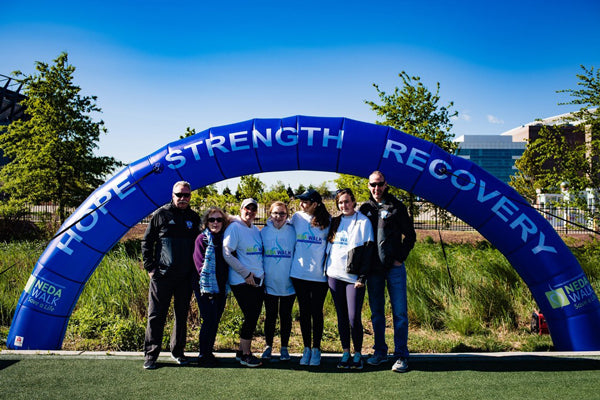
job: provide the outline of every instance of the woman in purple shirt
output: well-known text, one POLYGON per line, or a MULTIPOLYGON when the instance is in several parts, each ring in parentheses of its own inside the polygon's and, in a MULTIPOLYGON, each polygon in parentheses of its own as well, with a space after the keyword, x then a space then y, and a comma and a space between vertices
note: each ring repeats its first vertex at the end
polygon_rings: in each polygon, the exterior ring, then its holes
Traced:
POLYGON ((229 221, 225 212, 217 207, 210 207, 203 217, 202 225, 204 229, 196 239, 193 257, 198 274, 193 284, 195 293, 202 319, 202 324, 199 337, 200 348, 198 362, 200 367, 217 367, 217 360, 213 353, 213 349, 219 322, 225 307, 227 294, 226 289, 229 267, 224 259, 222 250, 223 234, 229 221))

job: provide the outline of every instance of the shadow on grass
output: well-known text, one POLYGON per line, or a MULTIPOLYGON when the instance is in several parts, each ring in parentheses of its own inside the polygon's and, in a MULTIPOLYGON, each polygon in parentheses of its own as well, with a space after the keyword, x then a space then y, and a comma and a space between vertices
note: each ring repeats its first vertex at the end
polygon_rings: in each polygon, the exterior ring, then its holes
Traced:
POLYGON ((0 360, 0 370, 2 370, 11 366, 20 361, 18 360, 0 360))
MULTIPOLYGON (((409 363, 410 371, 432 372, 457 371, 506 372, 533 371, 565 371, 600 370, 600 359, 596 358, 526 355, 488 356, 490 355, 418 355, 411 358, 409 363)), ((377 366, 367 365, 365 356, 363 370, 343 369, 338 369, 337 364, 339 360, 338 356, 323 355, 321 365, 317 367, 312 366, 299 366, 299 357, 294 357, 289 361, 279 361, 276 357, 269 361, 263 360, 263 365, 256 368, 265 369, 277 369, 305 371, 316 373, 357 373, 390 370, 393 364, 392 359, 377 366)), ((219 357, 219 368, 250 368, 241 365, 234 358, 224 357, 219 357)), ((173 363, 159 363, 158 367, 180 367, 173 363)), ((188 368, 199 368, 196 359, 192 358, 188 368)))

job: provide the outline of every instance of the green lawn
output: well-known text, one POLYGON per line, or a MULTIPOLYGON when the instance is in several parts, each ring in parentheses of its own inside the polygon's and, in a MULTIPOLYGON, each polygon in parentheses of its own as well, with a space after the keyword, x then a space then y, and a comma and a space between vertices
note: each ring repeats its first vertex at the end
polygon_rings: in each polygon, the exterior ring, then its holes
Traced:
POLYGON ((142 370, 142 358, 85 358, 77 356, 28 356, 0 354, 0 399, 76 399, 132 399, 137 398, 160 399, 279 399, 395 399, 546 399, 600 399, 600 358, 568 358, 548 356, 463 357, 457 356, 448 357, 416 356, 412 359, 410 372, 403 374, 394 373, 389 370, 391 363, 378 367, 366 366, 363 371, 341 371, 335 368, 337 357, 324 357, 323 365, 317 369, 300 367, 294 358, 291 363, 275 362, 253 369, 242 367, 231 358, 223 359, 218 369, 201 369, 195 366, 178 367, 168 359, 161 359, 160 368, 153 371, 142 370))

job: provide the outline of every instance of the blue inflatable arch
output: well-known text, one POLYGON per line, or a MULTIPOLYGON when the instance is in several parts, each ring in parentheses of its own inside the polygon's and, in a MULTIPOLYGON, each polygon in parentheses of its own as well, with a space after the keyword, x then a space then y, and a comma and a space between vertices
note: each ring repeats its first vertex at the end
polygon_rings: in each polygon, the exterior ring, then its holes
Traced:
POLYGON ((188 180, 194 189, 233 177, 263 172, 294 170, 330 171, 366 177, 374 170, 382 170, 390 184, 414 193, 449 211, 473 227, 502 252, 529 287, 547 321, 556 349, 566 351, 600 350, 600 302, 576 259, 549 223, 514 190, 468 160, 448 154, 433 144, 388 127, 342 118, 295 116, 281 119, 255 119, 230 125, 212 128, 167 145, 126 167, 91 194, 63 225, 66 230, 51 242, 39 259, 19 300, 7 340, 7 347, 14 349, 60 349, 70 316, 84 286, 105 254, 129 229, 170 199, 173 182, 188 180))

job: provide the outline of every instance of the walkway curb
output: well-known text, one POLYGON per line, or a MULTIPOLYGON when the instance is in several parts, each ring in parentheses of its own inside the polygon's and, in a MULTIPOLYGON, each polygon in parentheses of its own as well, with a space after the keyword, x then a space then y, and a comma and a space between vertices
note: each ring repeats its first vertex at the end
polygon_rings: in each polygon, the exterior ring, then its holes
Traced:
MULTIPOLYGON (((487 360, 491 360, 505 358, 527 358, 531 359, 540 358, 559 358, 600 359, 600 351, 580 351, 576 352, 500 352, 478 353, 423 353, 411 354, 411 360, 422 360, 426 361, 456 359, 466 360, 470 359, 487 360)), ((38 357, 46 357, 44 356, 69 358, 78 357, 92 359, 136 359, 143 360, 144 355, 143 352, 123 352, 101 351, 75 351, 53 350, 0 350, 0 358, 38 357)), ((236 353, 228 352, 216 352, 215 355, 219 358, 234 358, 236 353)), ((174 363, 170 356, 170 352, 162 351, 159 358, 161 362, 169 360, 174 363)), ((322 358, 336 358, 341 357, 341 353, 323 353, 322 358)), ((196 358, 198 353, 187 352, 186 355, 190 358, 196 358)), ((297 358, 302 357, 298 352, 290 355, 297 358)))

